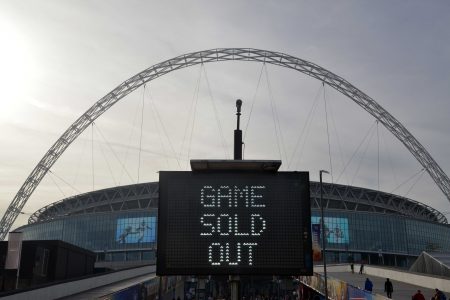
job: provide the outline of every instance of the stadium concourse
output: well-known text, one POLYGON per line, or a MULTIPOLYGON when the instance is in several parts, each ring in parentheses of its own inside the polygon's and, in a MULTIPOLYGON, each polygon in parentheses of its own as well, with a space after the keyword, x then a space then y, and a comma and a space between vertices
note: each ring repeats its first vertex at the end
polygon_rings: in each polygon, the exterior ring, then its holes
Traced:
MULTIPOLYGON (((327 272, 329 280, 337 279, 346 283, 352 286, 364 289, 366 280, 368 277, 373 284, 373 289, 372 294, 377 294, 386 297, 386 293, 384 289, 386 279, 389 278, 393 285, 392 299, 410 300, 415 293, 420 289, 426 300, 429 299, 435 294, 436 287, 447 295, 450 295, 450 279, 441 277, 425 275, 386 267, 365 266, 363 274, 359 274, 359 264, 355 264, 355 272, 352 273, 349 264, 343 265, 332 265, 327 268, 327 272)), ((316 266, 313 271, 323 274, 323 266, 316 266)))

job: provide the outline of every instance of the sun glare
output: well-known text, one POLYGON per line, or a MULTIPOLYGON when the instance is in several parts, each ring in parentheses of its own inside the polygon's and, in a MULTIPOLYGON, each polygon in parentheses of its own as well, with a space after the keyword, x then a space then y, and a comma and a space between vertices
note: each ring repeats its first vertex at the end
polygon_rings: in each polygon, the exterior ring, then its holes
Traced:
POLYGON ((27 93, 29 90, 33 75, 33 62, 31 58, 31 47, 15 28, 12 25, 5 22, 0 22, 0 39, 1 43, 0 52, 0 121, 14 120, 17 116, 20 107, 28 97, 27 93))

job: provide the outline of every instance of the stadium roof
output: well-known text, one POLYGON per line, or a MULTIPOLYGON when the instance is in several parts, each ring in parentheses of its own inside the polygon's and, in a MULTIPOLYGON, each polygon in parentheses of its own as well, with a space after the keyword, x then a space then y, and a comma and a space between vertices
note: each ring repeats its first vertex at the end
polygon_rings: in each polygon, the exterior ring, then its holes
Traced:
MULTIPOLYGON (((86 193, 70 197, 48 205, 40 209, 31 215, 28 222, 30 224, 47 221, 71 215, 130 210, 143 210, 157 207, 159 186, 156 182, 115 187, 86 193)), ((443 214, 427 205, 404 197, 379 191, 352 186, 324 183, 324 204, 327 210, 338 210, 392 214, 401 215, 438 223, 447 224, 447 220, 443 214)), ((318 182, 311 182, 311 208, 320 208, 320 187, 318 182)))

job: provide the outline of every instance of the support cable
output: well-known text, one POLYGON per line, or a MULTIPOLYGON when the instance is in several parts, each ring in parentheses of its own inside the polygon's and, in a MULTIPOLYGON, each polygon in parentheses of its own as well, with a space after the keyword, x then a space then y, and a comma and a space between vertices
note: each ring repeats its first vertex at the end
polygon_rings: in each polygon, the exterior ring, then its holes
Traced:
MULTIPOLYGON (((198 98, 198 93, 202 75, 202 69, 203 65, 200 65, 199 70, 199 71, 194 91, 188 113, 186 124, 184 127, 184 131, 182 143, 180 149, 179 155, 179 159, 183 159, 183 150, 185 147, 186 140, 187 140, 188 131, 189 127, 190 129, 191 117, 193 117, 194 106, 198 98)), ((188 164, 189 162, 189 156, 188 158, 188 164)))
MULTIPOLYGON (((107 158, 107 156, 104 150, 104 148, 100 142, 99 144, 99 148, 104 159, 106 163, 110 174, 115 186, 118 186, 117 182, 112 171, 111 165, 110 164, 107 158)), ((95 128, 97 129, 97 133, 99 131, 99 127, 95 124, 95 128)))
POLYGON ((152 99, 153 107, 156 114, 158 120, 161 126, 163 132, 169 144, 171 151, 177 162, 178 167, 181 171, 181 166, 176 152, 174 149, 173 145, 167 132, 161 117, 154 101, 152 97, 152 99))
MULTIPOLYGON (((330 114, 330 118, 332 122, 336 136, 339 152, 339 156, 341 161, 342 166, 344 167, 345 163, 342 147, 341 145, 339 136, 335 120, 332 107, 332 102, 328 102, 328 109, 330 114)), ((349 183, 349 181, 346 173, 345 172, 345 178, 348 185, 349 183)))
POLYGON ((50 172, 49 176, 51 180, 55 185, 61 193, 63 196, 63 198, 66 198, 66 196, 62 189, 61 188, 54 179, 51 172, 50 172))
POLYGON ((221 123, 220 117, 217 108, 215 99, 214 99, 210 85, 209 79, 207 74, 206 67, 205 68, 204 66, 203 71, 205 75, 205 79, 207 86, 211 102, 212 102, 213 109, 218 127, 221 140, 223 148, 224 148, 224 153, 225 157, 230 158, 231 158, 230 154, 228 150, 221 123))
POLYGON ((250 122, 254 106, 255 103, 257 98, 257 94, 260 86, 262 76, 264 68, 265 68, 265 63, 263 62, 260 70, 256 87, 255 92, 253 96, 249 113, 245 128, 244 135, 244 142, 248 131, 248 127, 250 122))
POLYGON ((387 154, 387 155, 389 162, 389 166, 393 175, 393 178, 396 185, 398 185, 398 181, 396 173, 394 167, 394 165, 390 150, 386 141, 383 134, 383 130, 381 130, 380 134, 381 142, 384 146, 384 149, 387 154))
POLYGON ((150 104, 154 122, 161 148, 164 157, 165 157, 167 168, 170 169, 169 155, 166 154, 166 152, 168 152, 165 148, 164 143, 159 124, 155 106, 153 98, 151 95, 151 93, 149 91, 150 104))
POLYGON ((99 143, 99 147, 102 154, 107 165, 108 169, 109 172, 113 181, 115 186, 118 186, 117 182, 112 171, 111 165, 110 164, 107 158, 106 154, 104 150, 104 147, 100 144, 99 143))
POLYGON ((327 105, 325 89, 324 82, 322 82, 323 87, 323 95, 324 105, 326 120, 326 125, 327 139, 328 145, 329 161, 330 169, 331 183, 333 183, 333 168, 332 163, 331 146, 329 129, 328 118, 327 105))
MULTIPOLYGON (((325 107, 327 108, 326 109, 329 113, 332 127, 331 129, 335 128, 334 129, 338 146, 339 153, 342 166, 344 166, 344 157, 341 145, 337 128, 333 112, 332 106, 332 102, 326 102, 324 103, 329 105, 325 107)), ((343 195, 341 193, 337 193, 340 200, 344 201, 343 195)), ((346 175, 346 180, 348 184, 349 181, 346 175)), ((324 94, 325 92, 325 86, 323 86, 324 90, 324 94)), ((333 181, 334 177, 332 177, 333 181)), ((331 159, 331 154, 330 157, 331 159)), ((331 193, 331 188, 330 191, 331 193)))
POLYGON ((357 175, 359 172, 368 149, 374 135, 375 135, 375 131, 373 131, 370 136, 370 138, 369 138, 365 148, 360 158, 357 168, 353 177, 352 178, 351 185, 353 185, 354 181, 355 180, 357 175))
POLYGON ((288 165, 288 169, 290 169, 290 165, 293 163, 298 166, 301 162, 307 139, 308 139, 312 122, 315 115, 314 114, 318 106, 319 101, 323 86, 321 84, 320 87, 315 96, 314 101, 310 109, 301 133, 297 141, 292 155, 291 160, 288 165), (301 144, 300 151, 296 163, 294 163, 294 157, 299 145, 302 140, 303 137, 303 141, 301 144))
MULTIPOLYGON (((139 111, 139 103, 137 103, 136 106, 133 119, 132 124, 126 145, 127 146, 124 154, 123 165, 121 161, 122 160, 118 160, 121 164, 123 166, 127 163, 129 153, 130 153, 132 142, 133 137, 135 129, 139 111)), ((129 177, 130 181, 130 182, 134 182, 129 172, 123 167, 121 171, 121 174, 120 174, 118 183, 121 184, 124 173, 129 177)))
MULTIPOLYGON (((122 170, 122 174, 124 172, 128 177, 131 180, 129 181, 133 181, 133 180, 130 174, 126 168, 125 163, 121 161, 116 153, 113 148, 111 144, 108 142, 100 128, 101 127, 96 126, 97 130, 101 137, 108 147, 113 154, 114 156, 121 166, 122 170)), ((117 184, 118 185, 120 185, 120 178, 117 184)))
POLYGON ((145 98, 146 84, 144 84, 143 87, 142 103, 141 110, 141 115, 140 134, 139 144, 138 163, 137 182, 138 184, 140 181, 140 170, 141 162, 142 142, 143 130, 144 116, 145 98))
MULTIPOLYGON (((187 165, 188 163, 187 169, 189 166, 189 161, 191 150, 192 141, 193 137, 193 133, 194 131, 196 118, 198 101, 199 97, 200 83, 200 81, 196 92, 194 105, 193 110, 192 124, 191 129, 188 146, 187 157, 187 165)), ((203 64, 201 65, 202 69, 204 67, 203 64)))
POLYGON ((65 180, 61 177, 57 175, 57 174, 53 172, 49 169, 48 168, 48 172, 53 175, 57 178, 63 182, 72 189, 78 194, 81 194, 81 192, 72 185, 65 180))
POLYGON ((279 120, 277 111, 276 104, 272 91, 268 73, 267 68, 266 66, 264 69, 266 77, 266 79, 269 95, 270 101, 273 120, 274 122, 275 132, 280 159, 281 161, 283 158, 283 152, 285 153, 284 157, 288 157, 286 156, 286 152, 284 149, 284 142, 279 120))
POLYGON ((90 138, 83 138, 84 142, 82 148, 82 152, 80 156, 78 156, 78 163, 76 164, 76 168, 74 177, 72 183, 73 184, 75 184, 78 178, 79 173, 81 168, 81 162, 83 162, 86 154, 87 152, 87 147, 89 139, 90 138))
POLYGON ((410 181, 415 177, 421 173, 421 172, 425 171, 425 168, 423 168, 421 169, 417 172, 412 175, 404 181, 394 189, 390 192, 392 194, 402 186, 409 182, 410 181))
POLYGON ((417 178, 411 186, 407 191, 403 197, 405 197, 406 198, 410 192, 414 187, 420 180, 425 173, 425 169, 422 169, 419 176, 417 178))
POLYGON ((348 166, 349 166, 353 159, 356 155, 361 147, 364 143, 367 138, 372 131, 376 123, 374 122, 371 126, 367 132, 350 158, 346 164, 344 168, 339 175, 336 181, 337 183, 346 170, 348 166))

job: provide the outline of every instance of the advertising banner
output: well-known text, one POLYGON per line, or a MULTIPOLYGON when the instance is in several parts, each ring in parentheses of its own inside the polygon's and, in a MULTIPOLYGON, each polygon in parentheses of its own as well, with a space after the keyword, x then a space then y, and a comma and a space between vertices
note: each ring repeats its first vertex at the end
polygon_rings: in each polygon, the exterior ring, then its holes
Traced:
POLYGON ((141 217, 139 218, 121 218, 117 220, 116 233, 116 242, 122 244, 145 243, 151 242, 155 242, 156 238, 156 217, 141 217))
POLYGON ((300 283, 298 295, 299 293, 299 299, 304 300, 323 300, 326 298, 312 288, 307 286, 308 285, 301 284, 300 283))
POLYGON ((322 251, 320 244, 320 224, 312 224, 312 245, 313 257, 313 261, 321 261, 322 259, 322 255, 321 251, 322 251))
POLYGON ((327 284, 328 282, 328 297, 332 299, 343 300, 347 299, 347 283, 337 279, 331 278, 329 278, 327 284))
MULTIPOLYGON (((323 235, 324 233, 326 238, 327 243, 332 244, 349 244, 349 230, 348 219, 346 218, 324 217, 324 223, 325 229, 321 231, 323 235)), ((316 216, 312 216, 311 221, 313 225, 317 224, 321 225, 321 218, 316 216)))
POLYGON ((373 295, 370 293, 355 287, 351 286, 352 285, 347 285, 348 297, 349 300, 371 300, 373 299, 373 295))
MULTIPOLYGON (((328 277, 328 295, 330 299, 341 300, 385 300, 389 299, 379 294, 374 294, 353 286, 345 282, 338 279, 328 277)), ((307 286, 323 294, 325 293, 324 284, 324 277, 316 272, 313 276, 300 276, 299 279, 301 283, 301 286, 307 286)), ((301 297, 301 293, 306 291, 300 288, 299 291, 300 299, 310 299, 312 293, 308 293, 304 298, 301 297)))

